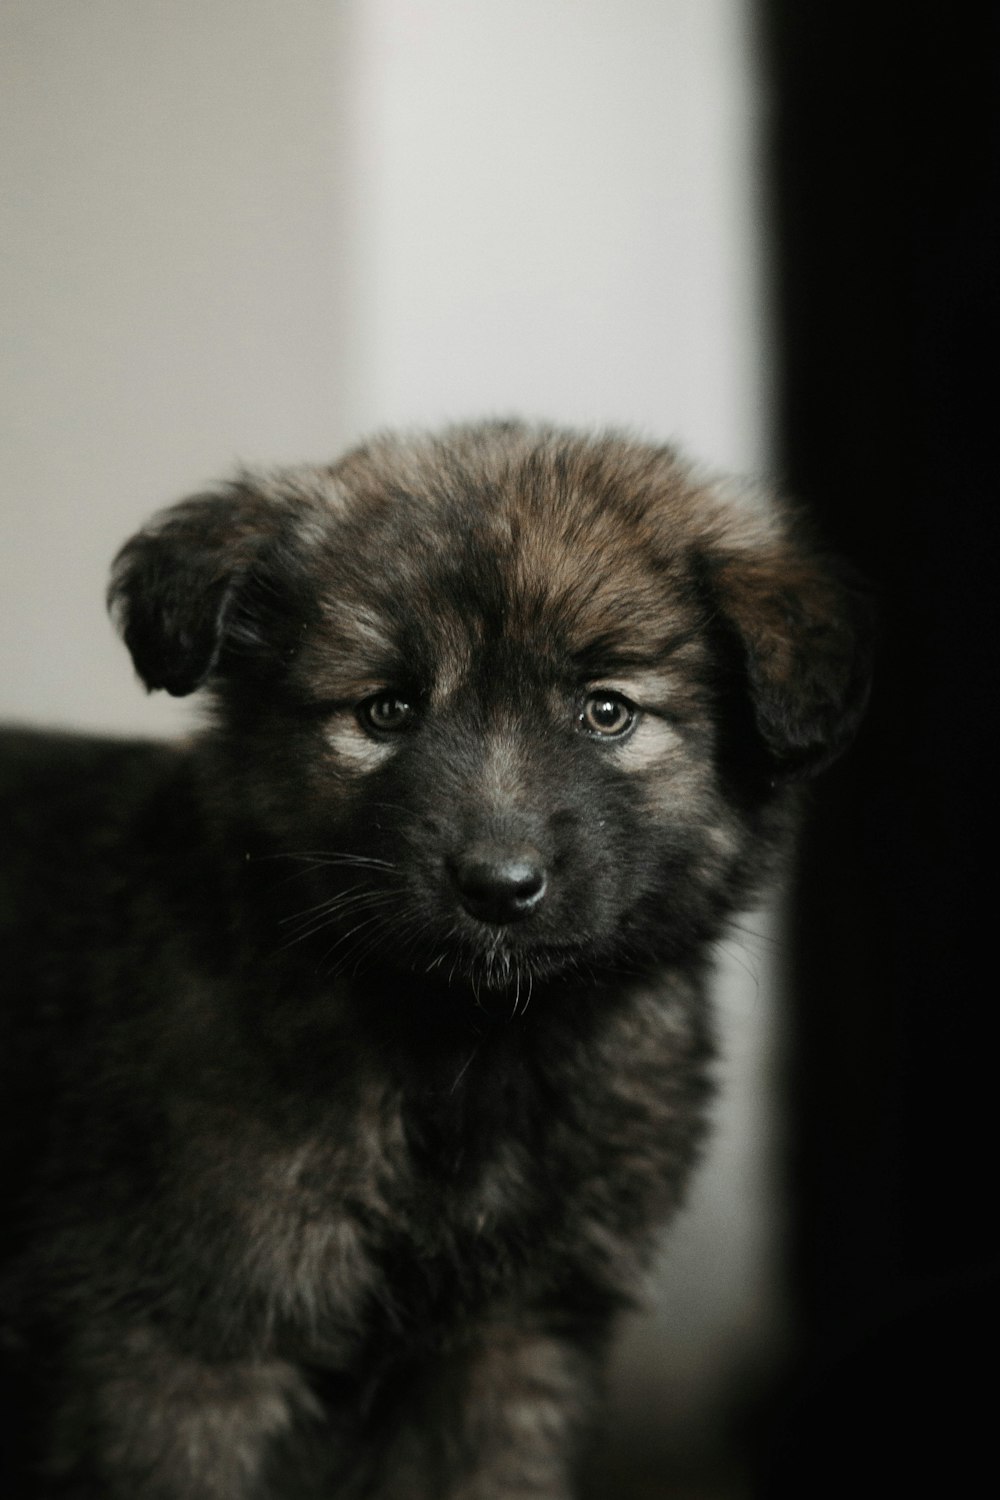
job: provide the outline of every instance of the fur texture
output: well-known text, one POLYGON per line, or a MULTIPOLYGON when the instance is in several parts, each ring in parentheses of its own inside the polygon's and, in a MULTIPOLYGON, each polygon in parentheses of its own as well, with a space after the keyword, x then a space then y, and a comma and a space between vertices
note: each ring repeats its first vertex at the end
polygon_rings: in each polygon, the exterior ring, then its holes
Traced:
POLYGON ((712 942, 767 878, 786 840, 799 783, 845 748, 863 708, 867 683, 865 598, 770 497, 699 479, 671 450, 506 423, 369 443, 333 465, 251 476, 170 509, 125 546, 114 565, 110 606, 144 682, 178 695, 207 688, 210 722, 193 744, 159 744, 11 733, 4 752, 5 1194, 4 1348, 19 1439, 5 1493, 79 1500, 555 1500, 569 1496, 616 1315, 629 1300, 699 1151, 712 1045, 703 987, 712 942))

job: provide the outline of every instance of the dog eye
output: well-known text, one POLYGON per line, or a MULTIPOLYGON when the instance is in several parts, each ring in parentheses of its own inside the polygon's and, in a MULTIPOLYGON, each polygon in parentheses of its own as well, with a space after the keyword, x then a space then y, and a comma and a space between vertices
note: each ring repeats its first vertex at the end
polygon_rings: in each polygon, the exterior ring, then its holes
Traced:
POLYGON ((631 729, 636 721, 637 711, 629 701, 615 693, 600 692, 590 694, 584 699, 578 718, 579 727, 583 732, 604 737, 621 737, 631 729))
POLYGON ((363 727, 382 733, 395 733, 407 728, 412 722, 415 710, 413 704, 405 697, 390 690, 372 696, 362 701, 357 708, 357 716, 363 727))

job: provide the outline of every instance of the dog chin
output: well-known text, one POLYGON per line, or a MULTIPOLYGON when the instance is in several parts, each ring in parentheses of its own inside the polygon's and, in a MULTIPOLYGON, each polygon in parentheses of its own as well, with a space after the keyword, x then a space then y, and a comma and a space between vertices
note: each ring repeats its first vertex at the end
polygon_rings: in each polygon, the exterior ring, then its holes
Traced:
POLYGON ((467 988, 475 998, 487 994, 510 997, 513 1002, 519 995, 521 1004, 536 984, 557 979, 579 969, 584 959, 580 944, 555 945, 512 940, 508 932, 486 932, 480 939, 470 938, 456 941, 454 935, 438 947, 418 954, 412 951, 407 956, 407 970, 453 991, 467 988))

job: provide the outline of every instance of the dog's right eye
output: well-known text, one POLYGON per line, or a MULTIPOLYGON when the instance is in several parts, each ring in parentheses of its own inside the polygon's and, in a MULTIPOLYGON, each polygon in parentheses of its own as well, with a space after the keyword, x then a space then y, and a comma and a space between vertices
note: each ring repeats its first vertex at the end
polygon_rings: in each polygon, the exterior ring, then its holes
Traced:
POLYGON ((391 691, 385 691, 371 696, 360 703, 356 711, 359 720, 363 727, 381 734, 396 733, 409 727, 414 717, 414 706, 406 697, 391 691))

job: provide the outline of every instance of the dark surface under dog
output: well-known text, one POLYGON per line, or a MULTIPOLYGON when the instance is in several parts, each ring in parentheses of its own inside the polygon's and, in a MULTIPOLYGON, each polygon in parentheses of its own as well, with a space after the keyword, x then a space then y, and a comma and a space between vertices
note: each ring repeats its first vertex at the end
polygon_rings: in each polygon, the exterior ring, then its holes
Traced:
POLYGON ((570 1496, 593 1419, 606 1348, 700 1151, 712 1041, 704 990, 712 943, 771 875, 793 825, 798 786, 848 744, 865 702, 867 605, 846 574, 812 545, 798 518, 763 494, 699 478, 668 449, 504 423, 370 443, 333 465, 251 476, 172 508, 126 545, 114 566, 111 607, 145 685, 182 695, 206 687, 211 717, 193 744, 158 744, 11 731, 3 751, 4 1131, 8 1209, 0 1312, 14 1432, 5 1494, 83 1500, 319 1500, 319 1496, 483 1500, 570 1496))

